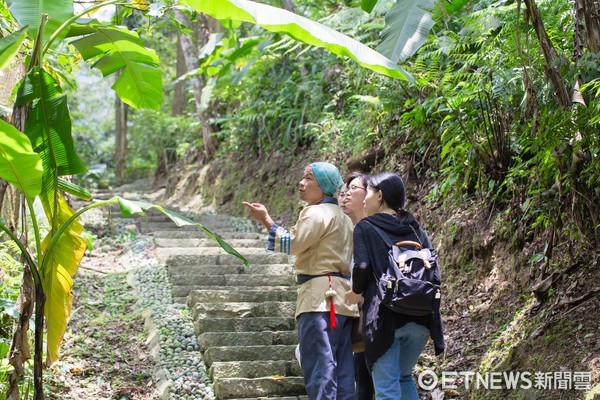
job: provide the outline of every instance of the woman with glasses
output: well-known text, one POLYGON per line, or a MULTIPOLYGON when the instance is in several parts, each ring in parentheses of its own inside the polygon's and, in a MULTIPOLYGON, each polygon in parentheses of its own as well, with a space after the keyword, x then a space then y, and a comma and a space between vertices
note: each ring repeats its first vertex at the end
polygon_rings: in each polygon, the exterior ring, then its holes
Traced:
MULTIPOLYGON (((343 211, 352 221, 353 225, 355 225, 366 216, 364 205, 364 201, 367 189, 367 176, 359 172, 353 172, 346 178, 346 183, 340 192, 340 205, 343 211)), ((364 351, 364 346, 361 342, 358 347, 355 343, 353 347, 354 355, 354 369, 357 398, 357 400, 372 400, 374 395, 374 391, 372 379, 365 360, 364 351)), ((359 308, 362 306, 359 302, 359 308)))
POLYGON ((347 400, 354 399, 354 373, 351 344, 352 319, 358 316, 358 306, 345 304, 344 294, 351 289, 349 265, 352 253, 352 223, 341 210, 335 195, 343 184, 339 171, 333 164, 318 162, 307 165, 299 185, 300 198, 309 204, 302 210, 296 224, 289 231, 274 223, 264 205, 257 203, 242 202, 249 209, 251 218, 263 224, 269 231, 268 249, 297 256, 294 264, 298 286, 298 296, 295 316, 297 321, 300 358, 308 399, 347 400))
POLYGON ((374 225, 387 234, 393 243, 406 240, 418 242, 424 247, 432 247, 429 238, 413 215, 404 209, 405 201, 405 189, 403 181, 397 174, 386 172, 369 178, 364 204, 367 217, 357 223, 354 230, 354 261, 352 275, 352 292, 347 294, 347 301, 352 304, 364 299, 362 308, 363 322, 363 338, 367 362, 371 367, 376 399, 405 400, 420 400, 412 376, 412 371, 429 338, 433 339, 436 354, 443 352, 444 344, 440 313, 419 317, 400 314, 380 305, 380 301, 376 293, 376 276, 381 276, 389 267, 388 246, 376 231, 374 225))

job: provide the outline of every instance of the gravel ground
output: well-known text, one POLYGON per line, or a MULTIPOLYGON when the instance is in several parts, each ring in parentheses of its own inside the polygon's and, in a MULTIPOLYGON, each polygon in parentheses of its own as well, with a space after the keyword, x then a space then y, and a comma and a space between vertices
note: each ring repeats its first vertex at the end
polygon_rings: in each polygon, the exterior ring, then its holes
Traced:
POLYGON ((159 264, 153 255, 153 245, 151 237, 139 236, 134 239, 126 254, 129 262, 133 267, 128 279, 135 289, 139 307, 145 310, 146 324, 150 338, 151 353, 156 363, 155 375, 159 391, 163 399, 215 399, 195 335, 192 319, 186 304, 172 304, 171 285, 168 279, 166 266, 159 264))
POLYGON ((100 211, 86 214, 86 228, 96 236, 93 251, 85 256, 75 280, 73 312, 61 351, 61 358, 46 373, 46 393, 49 399, 74 400, 161 400, 204 399, 211 400, 215 398, 195 335, 192 319, 186 304, 172 304, 171 286, 165 265, 160 264, 154 255, 153 238, 139 234, 139 224, 133 219, 107 218, 100 211))

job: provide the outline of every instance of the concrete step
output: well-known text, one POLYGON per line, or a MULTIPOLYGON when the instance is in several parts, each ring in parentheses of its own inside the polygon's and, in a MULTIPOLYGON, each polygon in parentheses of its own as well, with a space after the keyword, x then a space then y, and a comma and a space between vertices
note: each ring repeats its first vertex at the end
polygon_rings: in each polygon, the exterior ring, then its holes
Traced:
POLYGON ((263 397, 301 395, 306 394, 303 378, 299 377, 264 377, 255 379, 241 378, 225 378, 217 380, 213 385, 215 394, 218 399, 231 399, 250 396, 256 399, 263 397))
POLYGON ((216 379, 240 377, 243 378, 256 378, 272 376, 302 376, 302 372, 297 360, 276 360, 244 361, 213 362, 209 370, 210 377, 214 380, 216 379))
POLYGON ((296 324, 295 318, 270 317, 256 317, 252 318, 210 318, 198 319, 194 321, 195 331, 198 336, 206 332, 245 332, 268 331, 277 331, 296 330, 296 324))
POLYGON ((295 281, 293 276, 289 275, 275 275, 249 274, 212 275, 183 274, 175 274, 170 277, 171 283, 175 286, 193 286, 198 288, 207 286, 212 287, 221 287, 225 286, 235 288, 243 286, 271 286, 295 286, 295 281))
POLYGON ((294 275, 294 269, 292 264, 254 264, 247 267, 241 264, 233 265, 170 265, 168 269, 170 275, 207 275, 230 274, 252 274, 275 275, 294 275))
POLYGON ((248 289, 238 288, 233 290, 218 288, 211 289, 207 288, 193 290, 190 294, 189 299, 190 309, 197 303, 207 303, 211 302, 215 303, 238 302, 252 302, 275 301, 297 301, 297 291, 289 287, 268 287, 263 289, 259 288, 246 288, 248 289))
MULTIPOLYGON (((289 286, 260 286, 256 287, 250 286, 233 286, 218 285, 212 286, 215 290, 222 290, 232 292, 238 291, 255 290, 260 292, 279 291, 283 290, 293 292, 295 295, 295 290, 289 286)), ((196 290, 201 290, 211 288, 211 287, 206 285, 201 286, 187 285, 189 286, 174 285, 172 288, 172 298, 187 297, 192 292, 196 290)), ((251 301, 264 301, 258 292, 255 300, 248 300, 251 301)), ((243 275, 247 277, 252 275, 243 275)))
MULTIPOLYGON (((190 238, 181 238, 177 239, 173 238, 155 238, 154 242, 157 247, 178 247, 182 248, 197 247, 220 247, 217 242, 210 239, 190 238)), ((260 248, 264 250, 266 247, 266 240, 254 239, 231 239, 226 242, 236 249, 243 248, 260 248)))
MULTIPOLYGON (((238 265, 242 262, 239 258, 230 254, 194 255, 187 255, 181 253, 167 256, 164 260, 168 266, 191 265, 238 265)), ((244 256, 250 264, 288 264, 290 257, 285 254, 262 251, 264 252, 257 254, 249 254, 244 256)))
MULTIPOLYGON (((164 231, 179 230, 189 230, 200 229, 195 225, 186 225, 178 226, 171 220, 160 222, 148 222, 141 218, 140 221, 142 228, 142 232, 164 231)), ((228 223, 210 224, 212 225, 203 224, 198 221, 193 221, 200 224, 214 232, 235 232, 240 230, 236 227, 228 223)))
MULTIPOLYGON (((156 248, 156 255, 162 259, 166 259, 172 256, 179 256, 184 254, 187 257, 192 256, 211 255, 215 256, 220 255, 227 255, 227 252, 217 244, 217 246, 209 247, 160 247, 156 248)), ((245 256, 264 255, 270 256, 274 253, 268 253, 265 247, 259 248, 255 247, 249 248, 236 248, 233 246, 237 252, 245 256)))
POLYGON ((265 346, 232 346, 210 347, 204 352, 203 356, 205 361, 208 366, 217 361, 248 361, 271 360, 291 360, 295 359, 295 345, 267 345, 265 346))
MULTIPOLYGON (((183 238, 207 238, 206 234, 202 231, 198 229, 194 230, 164 230, 149 232, 148 235, 157 238, 170 238, 174 239, 183 238)), ((225 240, 236 239, 259 239, 266 235, 255 232, 221 232, 223 233, 216 232, 219 236, 225 240)))
POLYGON ((202 350, 215 346, 225 346, 230 345, 245 346, 268 345, 293 345, 297 344, 297 333, 294 329, 290 331, 276 331, 268 332, 264 331, 250 332, 206 332, 198 336, 197 340, 202 350))
POLYGON ((229 303, 195 303, 191 310, 193 319, 202 318, 230 318, 237 317, 241 318, 254 317, 294 317, 295 312, 296 302, 250 302, 246 303, 238 302, 231 302, 229 303))
MULTIPOLYGON (((182 211, 175 208, 169 208, 171 211, 197 222, 207 225, 225 224, 223 223, 232 224, 238 226, 250 226, 254 227, 258 225, 249 219, 244 217, 235 216, 224 214, 196 214, 186 211, 182 211)), ((165 214, 155 209, 150 209, 147 213, 147 217, 143 217, 149 222, 162 222, 170 220, 165 214)))

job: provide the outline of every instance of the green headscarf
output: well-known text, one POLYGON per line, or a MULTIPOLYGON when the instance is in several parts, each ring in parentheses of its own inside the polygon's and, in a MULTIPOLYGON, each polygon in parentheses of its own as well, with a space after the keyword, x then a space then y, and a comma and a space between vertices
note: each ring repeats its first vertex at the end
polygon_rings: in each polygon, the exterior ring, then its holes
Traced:
POLYGON ((310 166, 321 189, 327 196, 333 197, 338 190, 342 187, 344 183, 338 169, 332 164, 325 162, 317 162, 309 165, 310 166))

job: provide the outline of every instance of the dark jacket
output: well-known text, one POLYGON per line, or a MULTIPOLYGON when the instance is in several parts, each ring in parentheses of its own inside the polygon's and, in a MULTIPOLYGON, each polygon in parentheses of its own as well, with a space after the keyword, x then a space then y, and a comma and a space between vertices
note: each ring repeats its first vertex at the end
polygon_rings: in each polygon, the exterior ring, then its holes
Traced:
POLYGON ((426 233, 412 215, 408 213, 396 216, 383 213, 379 213, 361 220, 355 227, 353 235, 354 239, 354 263, 352 275, 354 293, 362 293, 365 299, 362 307, 363 317, 363 336, 365 343, 365 355, 370 366, 387 351, 393 342, 395 330, 410 322, 414 322, 428 328, 434 343, 436 355, 444 352, 444 342, 441 315, 436 313, 429 316, 417 317, 400 314, 392 311, 384 306, 380 306, 380 301, 376 293, 376 283, 373 273, 379 278, 387 269, 389 264, 388 253, 389 248, 370 224, 375 225, 384 231, 394 243, 404 240, 418 241, 425 247, 433 247, 426 233))

